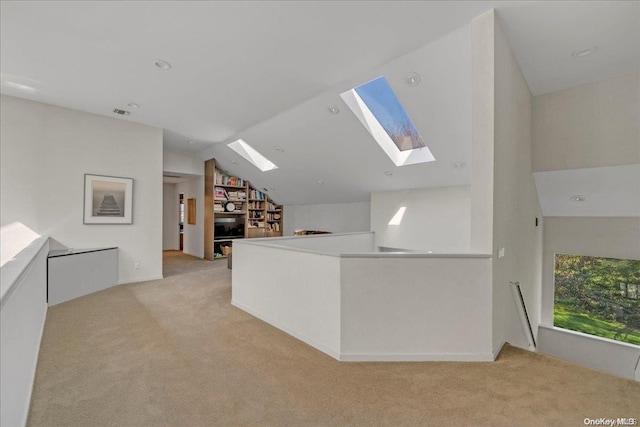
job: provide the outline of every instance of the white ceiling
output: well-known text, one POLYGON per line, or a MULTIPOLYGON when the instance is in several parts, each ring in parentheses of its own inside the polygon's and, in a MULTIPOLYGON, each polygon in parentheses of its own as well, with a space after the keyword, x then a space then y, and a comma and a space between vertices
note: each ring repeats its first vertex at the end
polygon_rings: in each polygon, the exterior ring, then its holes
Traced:
POLYGON ((541 172, 535 172, 534 176, 544 216, 586 216, 607 217, 640 216, 640 165, 616 166, 541 172), (574 201, 570 199, 574 196, 584 196, 585 201, 574 201))
POLYGON ((494 6, 534 95, 608 77, 640 67, 640 2, 490 2, 484 1, 398 2, 242 2, 6 2, 0 2, 0 61, 2 93, 113 117, 112 108, 130 109, 133 114, 123 119, 165 128, 165 149, 215 156, 226 170, 251 180, 257 186, 277 189, 271 194, 281 203, 306 203, 366 200, 374 190, 462 184, 468 182, 468 169, 451 169, 451 161, 468 161, 469 148, 467 107, 463 102, 461 116, 454 113, 467 88, 453 87, 461 75, 440 79, 441 66, 464 67, 465 51, 433 50, 441 38, 467 25, 471 19, 494 6), (385 74, 437 158, 433 165, 395 168, 340 102, 339 93, 379 73, 385 74), (235 158, 223 144, 243 137, 281 167, 277 171, 262 173, 235 158), (416 89, 402 84, 401 76, 410 71, 418 71, 424 79, 416 89), (571 58, 571 51, 593 45, 600 47, 595 54, 584 58, 571 58), (453 95, 445 109, 434 108, 433 97, 453 95), (168 60, 174 68, 164 72, 153 66, 156 59, 168 60), (343 110, 336 117, 326 114, 327 104, 336 104, 343 110), (287 149, 282 155, 272 150, 275 144, 287 149), (127 107, 128 101, 142 105, 138 110, 127 107), (384 176, 384 170, 394 170, 393 177, 384 176), (427 55, 414 54, 424 48, 427 55))

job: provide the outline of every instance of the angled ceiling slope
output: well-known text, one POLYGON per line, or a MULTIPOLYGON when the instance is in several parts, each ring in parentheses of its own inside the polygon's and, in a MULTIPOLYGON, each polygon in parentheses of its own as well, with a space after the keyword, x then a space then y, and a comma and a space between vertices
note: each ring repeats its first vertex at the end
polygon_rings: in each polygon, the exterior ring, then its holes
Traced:
POLYGON ((239 2, 0 2, 0 42, 2 93, 113 117, 112 108, 129 109, 132 115, 119 118, 165 128, 165 149, 217 156, 223 166, 263 187, 276 188, 273 195, 283 202, 300 203, 362 200, 372 190, 468 183, 465 168, 451 172, 449 162, 468 160, 464 125, 459 132, 437 125, 450 119, 450 104, 435 112, 429 103, 440 95, 430 78, 449 91, 461 74, 450 79, 439 76, 438 64, 464 62, 465 51, 440 52, 427 59, 411 55, 439 43, 478 15, 494 7, 534 95, 604 78, 640 67, 639 2, 484 2, 239 2), (428 171, 410 167, 385 175, 392 168, 378 158, 380 153, 364 149, 366 132, 354 126, 336 95, 378 75, 386 75, 421 133, 436 143, 434 154, 443 170, 428 171), (254 175, 217 146, 242 137, 270 156, 274 144, 287 148, 280 158, 274 154, 280 175, 254 175), (411 70, 422 74, 422 83, 412 93, 402 82, 402 76, 411 70), (570 57, 573 50, 592 45, 599 46, 595 54, 582 58, 570 57), (338 116, 323 115, 328 104, 342 107, 338 116), (158 58, 172 63, 168 72, 153 65, 158 58), (289 187, 294 181, 309 190, 304 195, 289 187), (443 140, 447 139, 451 153, 441 156, 443 140))

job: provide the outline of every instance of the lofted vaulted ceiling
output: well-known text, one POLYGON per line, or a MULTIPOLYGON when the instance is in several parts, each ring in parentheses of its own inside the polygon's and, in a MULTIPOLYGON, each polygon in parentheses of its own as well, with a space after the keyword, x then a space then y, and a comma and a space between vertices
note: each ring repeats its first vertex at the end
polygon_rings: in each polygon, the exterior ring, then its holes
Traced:
POLYGON ((470 56, 469 22, 484 11, 495 8, 534 96, 640 68, 640 11, 639 2, 509 2, 466 1, 420 2, 411 1, 297 2, 281 1, 177 2, 1 2, 0 57, 2 93, 112 117, 114 108, 132 111, 125 119, 165 129, 165 150, 193 152, 205 159, 215 156, 223 169, 244 177, 260 188, 266 187, 279 203, 347 202, 367 200, 371 191, 469 183, 469 168, 452 166, 470 162, 470 56), (395 168, 340 99, 339 93, 384 74, 436 157, 436 162, 395 168), (225 144, 241 137, 280 166, 277 170, 262 173, 229 150, 225 144), (570 54, 578 48, 596 45, 599 51, 589 57, 575 58, 570 54), (402 77, 408 72, 417 72, 423 77, 419 86, 407 86, 402 77), (158 58, 170 62, 173 68, 165 72, 153 65, 158 58), (337 116, 326 112, 330 104, 342 110, 337 116))

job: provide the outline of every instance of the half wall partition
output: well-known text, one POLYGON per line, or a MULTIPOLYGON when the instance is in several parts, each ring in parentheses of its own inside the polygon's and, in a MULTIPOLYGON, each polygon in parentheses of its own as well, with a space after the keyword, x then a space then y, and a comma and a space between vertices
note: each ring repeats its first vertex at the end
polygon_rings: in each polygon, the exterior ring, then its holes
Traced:
POLYGON ((379 252, 374 245, 373 232, 238 241, 234 248, 234 266, 232 274, 232 304, 341 361, 493 361, 499 349, 492 349, 491 254, 440 254, 416 252, 379 252))

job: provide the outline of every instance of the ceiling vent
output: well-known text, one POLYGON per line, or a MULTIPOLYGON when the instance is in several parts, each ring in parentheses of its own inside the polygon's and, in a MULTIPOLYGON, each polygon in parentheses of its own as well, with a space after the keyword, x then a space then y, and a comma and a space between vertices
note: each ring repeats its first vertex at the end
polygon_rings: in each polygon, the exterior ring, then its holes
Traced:
POLYGON ((172 178, 181 178, 181 176, 180 175, 172 174, 163 174, 163 177, 172 178))
POLYGON ((131 113, 131 112, 114 108, 113 111, 116 114, 125 116, 129 116, 131 113))

